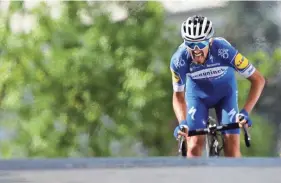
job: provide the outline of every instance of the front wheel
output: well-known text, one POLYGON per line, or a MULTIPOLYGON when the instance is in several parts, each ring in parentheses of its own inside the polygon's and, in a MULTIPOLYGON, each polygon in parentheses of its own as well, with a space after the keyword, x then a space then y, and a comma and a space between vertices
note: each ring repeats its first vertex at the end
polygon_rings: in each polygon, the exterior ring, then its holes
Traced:
POLYGON ((223 137, 220 135, 222 134, 217 134, 213 135, 207 135, 206 145, 207 155, 209 157, 216 157, 223 156, 223 137), (220 136, 221 138, 219 138, 220 136))

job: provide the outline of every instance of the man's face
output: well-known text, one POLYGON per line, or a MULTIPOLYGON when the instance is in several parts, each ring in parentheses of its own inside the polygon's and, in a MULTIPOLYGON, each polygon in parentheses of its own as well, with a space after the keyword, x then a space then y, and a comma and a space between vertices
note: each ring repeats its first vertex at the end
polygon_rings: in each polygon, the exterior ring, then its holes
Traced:
POLYGON ((207 41, 203 41, 201 42, 195 42, 197 43, 191 42, 185 42, 186 47, 187 45, 187 50, 188 50, 192 58, 193 62, 195 62, 197 64, 204 64, 206 60, 208 53, 209 46, 209 42, 207 41))

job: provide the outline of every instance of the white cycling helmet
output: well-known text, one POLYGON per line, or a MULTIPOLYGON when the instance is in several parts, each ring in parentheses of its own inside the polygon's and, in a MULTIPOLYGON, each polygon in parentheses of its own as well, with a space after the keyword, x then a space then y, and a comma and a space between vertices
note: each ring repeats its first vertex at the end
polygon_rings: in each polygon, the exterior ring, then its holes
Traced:
POLYGON ((212 23, 207 17, 201 16, 196 16, 190 17, 185 21, 182 23, 181 28, 181 34, 182 38, 186 41, 193 42, 198 42, 203 41, 207 39, 210 39, 214 34, 214 28, 212 27, 212 23))

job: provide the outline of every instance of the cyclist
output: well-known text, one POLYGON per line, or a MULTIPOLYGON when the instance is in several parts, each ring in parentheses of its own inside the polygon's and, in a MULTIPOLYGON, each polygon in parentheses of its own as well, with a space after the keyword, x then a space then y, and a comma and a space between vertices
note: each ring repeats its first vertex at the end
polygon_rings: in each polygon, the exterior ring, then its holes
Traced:
MULTIPOLYGON (((181 35, 183 39, 183 43, 178 48, 171 58, 170 67, 172 75, 173 91, 173 108, 179 124, 174 131, 174 137, 184 136, 187 138, 188 148, 187 157, 192 157, 201 156, 205 141, 204 135, 198 136, 187 137, 188 134, 180 131, 183 126, 188 130, 192 130, 206 127, 206 121, 208 117, 208 109, 214 108, 219 122, 225 124, 233 122, 238 122, 242 124, 246 123, 251 126, 252 122, 249 115, 258 100, 265 85, 265 79, 257 69, 235 48, 225 39, 221 37, 214 37, 214 30, 212 22, 206 17, 202 16, 193 16, 184 21, 181 26, 181 35), (241 111, 238 110, 238 93, 235 72, 246 78, 250 81, 251 85, 247 101, 241 111), (238 120, 238 115, 244 115, 244 120, 238 120)), ((228 157, 241 157, 240 146, 240 128, 233 130, 224 131, 225 143, 224 154, 228 157)))

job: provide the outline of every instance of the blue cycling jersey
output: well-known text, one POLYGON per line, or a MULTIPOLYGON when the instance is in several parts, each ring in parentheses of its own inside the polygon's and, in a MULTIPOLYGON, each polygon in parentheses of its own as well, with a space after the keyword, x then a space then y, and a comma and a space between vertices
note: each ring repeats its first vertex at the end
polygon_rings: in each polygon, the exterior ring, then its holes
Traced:
POLYGON ((186 90, 186 96, 197 96, 201 98, 214 97, 218 95, 222 95, 230 90, 236 90, 237 84, 236 86, 235 71, 236 71, 246 78, 252 75, 256 68, 227 41, 223 38, 213 38, 208 54, 207 59, 204 65, 198 64, 193 63, 190 55, 185 45, 181 44, 177 50, 173 55, 170 64, 170 68, 172 73, 173 79, 173 89, 178 92, 186 90))
MULTIPOLYGON (((235 118, 234 116, 238 113, 237 85, 235 75, 236 72, 246 78, 251 76, 256 70, 254 66, 250 63, 246 57, 245 57, 227 41, 223 38, 218 37, 212 39, 206 61, 203 65, 193 63, 190 55, 185 44, 181 44, 171 58, 170 67, 172 75, 173 89, 176 92, 181 92, 185 91, 185 95, 187 103, 187 114, 186 118, 188 126, 191 130, 205 127, 208 116, 208 108, 215 108, 219 122, 225 124, 234 122, 235 118)), ((226 131, 226 133, 232 133, 236 134, 239 133, 239 129, 226 131)))

